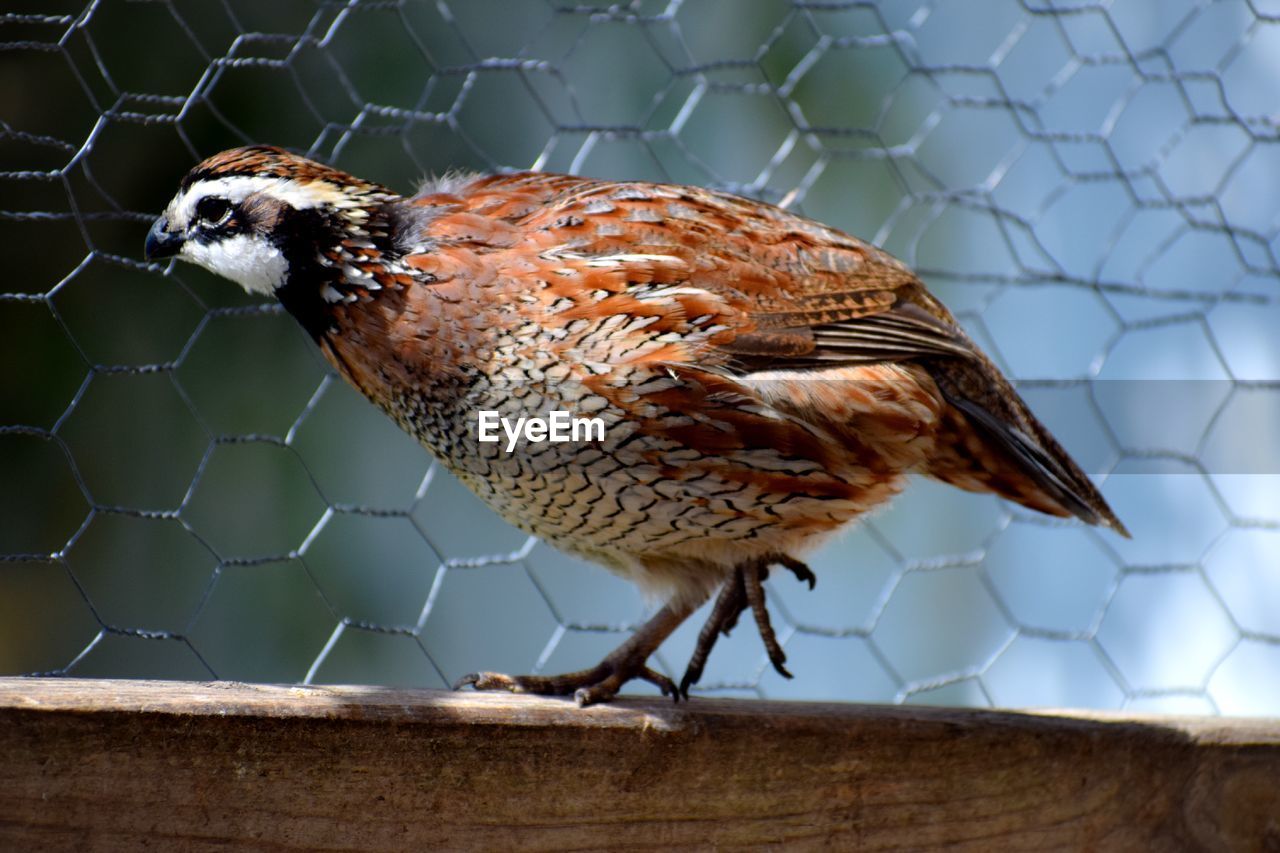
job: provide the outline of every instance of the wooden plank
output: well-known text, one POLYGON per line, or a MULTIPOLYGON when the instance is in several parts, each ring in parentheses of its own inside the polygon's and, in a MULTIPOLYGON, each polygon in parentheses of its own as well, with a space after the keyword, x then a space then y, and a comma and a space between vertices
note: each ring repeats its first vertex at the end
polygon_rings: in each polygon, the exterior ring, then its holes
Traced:
POLYGON ((517 696, 357 687, 310 687, 61 679, 0 679, 0 850, 226 849, 229 845, 268 850, 615 849, 784 846, 796 849, 1025 849, 1280 850, 1280 720, 1191 719, 693 699, 682 705, 638 698, 584 710, 562 701, 517 696))

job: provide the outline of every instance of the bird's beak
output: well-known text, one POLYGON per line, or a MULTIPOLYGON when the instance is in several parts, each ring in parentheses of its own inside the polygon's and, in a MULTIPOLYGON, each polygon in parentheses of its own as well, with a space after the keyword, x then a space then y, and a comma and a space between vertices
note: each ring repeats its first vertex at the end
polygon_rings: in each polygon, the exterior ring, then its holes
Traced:
POLYGON ((144 248, 144 255, 147 260, 154 260, 172 257, 178 253, 184 242, 184 238, 181 234, 170 233, 167 229, 168 223, 165 217, 161 216, 153 223, 146 237, 144 248))

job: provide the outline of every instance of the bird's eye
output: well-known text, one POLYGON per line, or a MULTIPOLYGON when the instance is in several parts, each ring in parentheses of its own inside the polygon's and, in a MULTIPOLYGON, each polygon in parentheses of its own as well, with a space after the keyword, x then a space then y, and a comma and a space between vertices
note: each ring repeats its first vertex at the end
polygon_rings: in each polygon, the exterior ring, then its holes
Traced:
POLYGON ((227 219, 231 211, 231 205, 227 199, 215 196, 207 196, 196 202, 195 213, 201 219, 212 224, 220 224, 227 219))

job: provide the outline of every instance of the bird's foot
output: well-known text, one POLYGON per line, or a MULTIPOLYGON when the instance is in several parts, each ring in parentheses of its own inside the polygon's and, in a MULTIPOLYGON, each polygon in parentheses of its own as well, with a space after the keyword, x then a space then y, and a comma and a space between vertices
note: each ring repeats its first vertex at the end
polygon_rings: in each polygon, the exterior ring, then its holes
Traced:
POLYGON ((802 582, 806 582, 812 590, 816 583, 816 577, 807 565, 786 555, 775 555, 738 566, 722 588, 709 618, 700 631, 695 649, 680 683, 678 693, 687 699, 689 688, 701 678, 711 650, 721 634, 727 636, 736 625, 740 615, 750 606, 771 663, 777 672, 787 678, 793 677, 785 667, 786 656, 777 640, 765 603, 765 596, 762 583, 768 576, 770 566, 776 564, 788 569, 802 582))
POLYGON ((638 665, 629 660, 615 661, 608 658, 590 669, 553 676, 523 675, 510 675, 486 671, 468 674, 452 685, 455 691, 469 685, 478 690, 504 690, 514 693, 529 693, 541 695, 560 696, 573 695, 579 707, 608 701, 616 696, 623 684, 635 678, 650 682, 658 687, 664 695, 675 695, 676 687, 668 677, 642 664, 638 665))
POLYGON ((478 672, 465 675, 452 686, 455 691, 469 685, 478 690, 505 690, 510 692, 557 696, 572 695, 579 707, 610 701, 628 681, 638 678, 657 686, 663 694, 679 698, 678 690, 671 679, 645 665, 648 657, 689 614, 689 608, 674 609, 669 605, 661 610, 625 642, 592 668, 566 674, 550 676, 532 675, 509 675, 491 672, 478 672))

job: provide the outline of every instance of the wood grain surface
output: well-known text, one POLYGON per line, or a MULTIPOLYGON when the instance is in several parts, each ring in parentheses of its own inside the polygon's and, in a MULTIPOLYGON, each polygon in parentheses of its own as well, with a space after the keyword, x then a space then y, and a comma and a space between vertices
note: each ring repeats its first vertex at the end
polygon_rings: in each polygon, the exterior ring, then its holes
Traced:
POLYGON ((696 848, 1064 850, 1280 850, 1280 720, 1184 718, 693 699, 689 704, 637 698, 585 710, 563 701, 517 696, 361 687, 297 687, 215 683, 0 678, 0 850, 415 850, 438 849, 550 850, 696 848))

